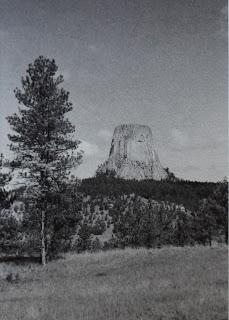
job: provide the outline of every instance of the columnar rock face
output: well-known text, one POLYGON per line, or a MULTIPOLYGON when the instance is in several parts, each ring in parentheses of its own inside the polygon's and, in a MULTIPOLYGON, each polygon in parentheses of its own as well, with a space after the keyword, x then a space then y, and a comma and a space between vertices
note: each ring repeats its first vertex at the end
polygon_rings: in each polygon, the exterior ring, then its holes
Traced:
POLYGON ((150 128, 148 126, 136 124, 124 124, 115 128, 110 150, 109 158, 100 168, 101 172, 111 171, 115 171, 116 176, 126 179, 135 179, 139 180, 144 179, 150 179, 161 180, 166 178, 167 174, 160 163, 158 155, 154 149, 152 133, 150 128))

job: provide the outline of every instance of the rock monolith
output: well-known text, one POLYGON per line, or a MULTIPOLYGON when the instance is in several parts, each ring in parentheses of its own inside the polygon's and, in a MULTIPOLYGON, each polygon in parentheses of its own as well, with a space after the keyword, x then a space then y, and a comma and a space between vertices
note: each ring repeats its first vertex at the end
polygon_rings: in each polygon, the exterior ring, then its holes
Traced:
POLYGON ((111 144, 109 156, 108 160, 100 166, 99 171, 104 173, 111 171, 118 177, 126 179, 134 179, 138 180, 147 179, 161 180, 166 179, 167 173, 162 166, 158 156, 154 148, 152 132, 149 126, 136 124, 124 124, 118 126, 115 128, 111 144))

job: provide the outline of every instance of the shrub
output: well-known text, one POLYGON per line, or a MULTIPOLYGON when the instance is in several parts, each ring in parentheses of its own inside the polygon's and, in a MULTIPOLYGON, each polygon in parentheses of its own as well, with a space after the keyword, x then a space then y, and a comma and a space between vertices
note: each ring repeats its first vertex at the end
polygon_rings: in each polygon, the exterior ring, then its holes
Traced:
POLYGON ((91 241, 90 247, 90 251, 93 252, 97 252, 102 250, 103 249, 103 245, 100 240, 96 237, 95 239, 91 241))
POLYGON ((10 272, 12 273, 8 273, 5 279, 6 281, 11 283, 18 282, 20 281, 20 277, 18 273, 14 273, 10 272))

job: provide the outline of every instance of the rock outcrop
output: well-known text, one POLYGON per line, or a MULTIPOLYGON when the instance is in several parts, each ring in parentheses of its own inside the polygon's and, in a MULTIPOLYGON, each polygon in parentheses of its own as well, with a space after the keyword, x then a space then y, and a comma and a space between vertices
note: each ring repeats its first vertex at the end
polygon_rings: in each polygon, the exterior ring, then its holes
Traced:
POLYGON ((98 168, 101 172, 114 171, 117 177, 120 177, 126 179, 134 179, 138 180, 145 179, 150 179, 161 180, 166 178, 167 174, 160 163, 158 155, 154 149, 152 133, 150 128, 148 126, 136 124, 124 124, 115 128, 112 141, 108 160, 98 168))

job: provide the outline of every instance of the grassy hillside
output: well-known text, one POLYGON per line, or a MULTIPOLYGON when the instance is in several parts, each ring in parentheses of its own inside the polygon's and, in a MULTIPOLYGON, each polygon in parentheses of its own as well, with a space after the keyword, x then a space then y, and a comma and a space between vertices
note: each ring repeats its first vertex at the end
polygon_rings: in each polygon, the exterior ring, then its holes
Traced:
POLYGON ((131 249, 103 252, 95 254, 67 255, 65 260, 54 261, 44 268, 34 264, 27 265, 0 264, 0 320, 11 320, 21 319, 26 320, 32 319, 47 320, 82 320, 122 320, 147 319, 200 320, 227 320, 227 247, 221 247, 212 248, 206 247, 166 248, 157 250, 131 249), (19 282, 8 282, 4 280, 10 272, 19 273, 20 278, 19 282))

